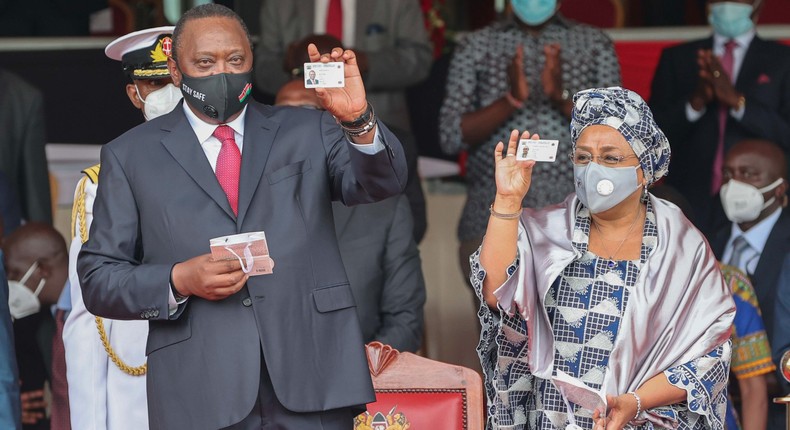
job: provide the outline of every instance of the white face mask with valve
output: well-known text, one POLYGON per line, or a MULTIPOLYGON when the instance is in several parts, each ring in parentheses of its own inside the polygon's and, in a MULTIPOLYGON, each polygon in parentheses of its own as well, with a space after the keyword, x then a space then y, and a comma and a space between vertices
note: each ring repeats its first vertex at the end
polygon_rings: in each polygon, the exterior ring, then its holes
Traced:
POLYGON ((11 315, 13 319, 20 319, 34 314, 40 311, 41 305, 38 296, 46 282, 45 277, 40 280, 34 291, 33 291, 25 285, 28 280, 38 267, 38 262, 36 261, 29 268, 20 280, 16 281, 12 280, 8 280, 9 290, 9 307, 11 315))
POLYGON ((143 111, 145 119, 149 121, 155 118, 171 112, 182 98, 182 94, 180 90, 170 83, 148 94, 144 101, 140 96, 140 92, 136 83, 137 96, 140 101, 144 103, 144 107, 143 111))
POLYGON ((762 188, 758 188, 752 185, 732 179, 720 187, 720 196, 725 214, 730 221, 737 223, 748 222, 753 221, 759 217, 760 213, 777 199, 772 196, 768 201, 764 201, 763 194, 774 189, 783 183, 783 179, 780 178, 772 183, 762 188))

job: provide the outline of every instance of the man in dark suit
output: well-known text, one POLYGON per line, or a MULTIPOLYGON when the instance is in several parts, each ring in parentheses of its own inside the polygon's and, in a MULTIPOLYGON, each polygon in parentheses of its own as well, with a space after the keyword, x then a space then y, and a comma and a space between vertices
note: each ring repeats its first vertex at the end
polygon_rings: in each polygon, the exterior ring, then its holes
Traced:
MULTIPOLYGON (((777 299, 777 281, 784 256, 790 252, 790 212, 787 208, 787 167, 784 153, 778 145, 768 141, 751 139, 738 142, 726 154, 723 173, 724 184, 721 190, 721 201, 725 212, 731 223, 717 232, 710 244, 719 261, 738 268, 749 276, 755 291, 765 325, 765 331, 770 341, 776 334, 788 330, 779 323, 783 316, 774 312, 777 299)), ((783 407, 769 406, 769 428, 783 428, 783 407)), ((769 397, 787 393, 769 392, 769 397)))
POLYGON ((314 70, 312 70, 309 72, 309 76, 305 83, 308 85, 316 85, 319 83, 317 79, 316 78, 316 74, 314 70))
POLYGON ((24 430, 43 429, 50 430, 50 419, 46 417, 43 391, 46 380, 52 385, 54 376, 65 378, 65 374, 54 374, 61 371, 53 367, 53 342, 56 331, 56 326, 52 308, 56 304, 68 278, 68 255, 65 240, 51 225, 33 222, 21 226, 5 238, 2 245, 5 256, 4 262, 9 280, 16 281, 16 288, 26 288, 33 292, 36 298, 21 309, 12 307, 11 313, 15 316, 14 327, 14 339, 21 384, 24 430))
POLYGON ((682 193, 693 204, 697 226, 709 237, 726 221, 722 213, 711 209, 720 185, 721 161, 726 150, 743 138, 763 138, 777 143, 787 152, 790 148, 790 47, 762 39, 755 33, 753 24, 757 19, 762 2, 758 0, 741 0, 736 3, 708 0, 709 16, 714 32, 711 37, 686 43, 665 49, 659 62, 652 85, 650 104, 657 122, 666 133, 672 145, 673 167, 666 180, 682 193), (736 21, 721 17, 734 11, 730 16, 740 16, 736 21))
POLYGON ((45 150, 45 132, 43 102, 43 97, 37 89, 12 73, 0 69, 0 130, 4 130, 0 135, 0 169, 9 179, 19 201, 23 220, 52 223, 52 215, 48 168, 45 150))
POLYGON ((355 414, 374 397, 352 292, 345 275, 332 224, 331 199, 350 205, 375 201, 400 193, 407 176, 401 145, 388 130, 377 122, 368 104, 353 52, 336 49, 322 55, 311 45, 311 61, 345 61, 346 87, 315 90, 327 112, 294 108, 274 108, 248 101, 253 61, 249 34, 240 18, 224 6, 208 4, 187 11, 175 26, 172 56, 168 63, 173 82, 183 90, 185 102, 171 113, 142 124, 103 147, 99 184, 90 236, 77 262, 87 310, 100 316, 117 319, 149 319, 150 327, 147 349, 149 421, 152 429, 261 429, 265 424, 288 429, 348 429, 355 414), (237 260, 215 261, 208 252, 210 239, 224 235, 265 230, 274 271, 267 275, 248 277, 237 260))

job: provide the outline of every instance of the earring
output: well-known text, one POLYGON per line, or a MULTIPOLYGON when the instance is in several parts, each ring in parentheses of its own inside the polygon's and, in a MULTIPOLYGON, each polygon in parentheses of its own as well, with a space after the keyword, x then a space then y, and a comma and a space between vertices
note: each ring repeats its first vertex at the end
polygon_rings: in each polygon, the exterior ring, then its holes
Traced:
POLYGON ((642 192, 641 194, 640 201, 643 203, 647 203, 648 201, 648 187, 647 182, 645 182, 642 188, 642 192))

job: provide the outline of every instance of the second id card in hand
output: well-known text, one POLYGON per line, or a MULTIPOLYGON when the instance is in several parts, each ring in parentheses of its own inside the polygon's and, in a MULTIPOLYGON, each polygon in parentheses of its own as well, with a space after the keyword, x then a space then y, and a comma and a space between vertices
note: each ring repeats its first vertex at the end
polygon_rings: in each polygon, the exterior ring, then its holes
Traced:
POLYGON ((521 139, 519 142, 516 153, 516 160, 534 160, 538 162, 552 162, 556 161, 556 156, 558 148, 558 140, 545 140, 521 139))
POLYGON ((339 88, 344 87, 345 83, 344 74, 344 62, 332 62, 326 63, 316 62, 314 63, 304 63, 304 70, 305 88, 339 88))
POLYGON ((237 259, 241 265, 242 271, 250 276, 264 275, 273 273, 274 262, 270 256, 264 231, 258 231, 214 238, 210 240, 210 246, 212 257, 216 260, 227 260, 237 259))

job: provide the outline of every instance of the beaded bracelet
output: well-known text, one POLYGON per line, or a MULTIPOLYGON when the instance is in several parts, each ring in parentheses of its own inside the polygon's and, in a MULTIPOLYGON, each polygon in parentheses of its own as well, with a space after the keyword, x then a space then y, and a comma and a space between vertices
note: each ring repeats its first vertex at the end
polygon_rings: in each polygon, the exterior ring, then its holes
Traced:
POLYGON ((522 210, 520 208, 517 212, 508 214, 504 214, 497 212, 493 209, 493 204, 491 204, 489 208, 490 213, 493 217, 506 220, 518 219, 520 217, 521 213, 522 210))
POLYGON ((639 396, 634 392, 627 393, 633 395, 636 400, 637 404, 637 411, 633 419, 634 420, 638 419, 640 414, 641 414, 642 409, 641 408, 641 400, 639 396))

